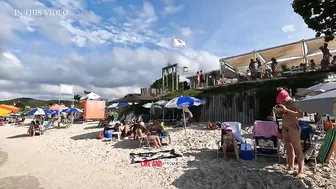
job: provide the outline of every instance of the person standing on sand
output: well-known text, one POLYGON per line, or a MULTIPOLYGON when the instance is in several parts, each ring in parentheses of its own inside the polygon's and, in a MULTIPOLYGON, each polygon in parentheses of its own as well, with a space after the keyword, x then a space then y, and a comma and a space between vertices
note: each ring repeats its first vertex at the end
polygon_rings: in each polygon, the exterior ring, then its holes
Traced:
POLYGON ((286 90, 280 88, 276 101, 278 105, 274 108, 274 112, 279 116, 284 118, 282 120, 283 122, 282 134, 286 147, 288 159, 288 171, 293 171, 294 169, 295 154, 297 155, 297 159, 299 167, 298 173, 297 177, 300 178, 304 176, 304 155, 302 150, 300 137, 301 135, 301 130, 298 123, 298 118, 303 116, 303 114, 300 110, 295 107, 294 103, 294 99, 291 98, 286 90))

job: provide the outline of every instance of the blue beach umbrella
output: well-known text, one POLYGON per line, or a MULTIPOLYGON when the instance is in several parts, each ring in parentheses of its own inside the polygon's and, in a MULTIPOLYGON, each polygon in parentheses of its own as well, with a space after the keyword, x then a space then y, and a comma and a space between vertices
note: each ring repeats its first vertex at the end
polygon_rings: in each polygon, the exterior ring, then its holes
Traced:
POLYGON ((163 107, 168 108, 174 108, 183 109, 183 112, 184 123, 185 133, 186 131, 186 126, 185 111, 184 109, 187 109, 189 111, 187 108, 190 107, 194 106, 198 106, 202 104, 205 104, 206 102, 205 100, 201 100, 194 97, 186 96, 180 96, 182 97, 178 97, 171 100, 163 107))
POLYGON ((52 114, 52 112, 48 110, 39 108, 36 108, 32 110, 27 113, 27 115, 47 115, 52 114))
POLYGON ((123 102, 119 103, 114 103, 111 105, 106 107, 105 109, 108 110, 115 109, 119 107, 124 107, 129 105, 129 103, 123 102))
POLYGON ((64 113, 73 113, 82 112, 82 111, 76 108, 71 108, 63 110, 64 113))
POLYGON ((178 97, 171 100, 163 107, 168 108, 176 108, 180 109, 194 106, 198 106, 205 103, 205 101, 203 100, 198 99, 194 97, 184 96, 180 96, 182 97, 178 97))

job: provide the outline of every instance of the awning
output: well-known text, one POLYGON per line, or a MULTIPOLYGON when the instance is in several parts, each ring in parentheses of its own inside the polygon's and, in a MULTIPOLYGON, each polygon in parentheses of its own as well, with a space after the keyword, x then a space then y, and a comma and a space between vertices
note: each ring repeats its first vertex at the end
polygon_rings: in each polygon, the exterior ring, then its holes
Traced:
POLYGON ((267 62, 271 61, 272 58, 279 59, 281 59, 293 57, 303 57, 302 44, 301 42, 296 42, 298 43, 295 43, 278 47, 268 49, 260 51, 257 51, 258 54, 262 56, 265 61, 267 62))
POLYGON ((250 62, 250 59, 255 59, 255 56, 253 52, 251 53, 249 53, 233 57, 229 58, 226 59, 226 58, 220 60, 220 61, 224 61, 224 62, 229 64, 234 67, 241 67, 248 66, 250 62))
MULTIPOLYGON (((322 38, 318 38, 305 41, 307 45, 308 49, 308 55, 313 54, 318 52, 322 52, 319 50, 319 46, 320 48, 325 42, 323 36, 322 38)), ((334 40, 328 42, 328 46, 329 50, 332 50, 336 49, 336 41, 334 40)))

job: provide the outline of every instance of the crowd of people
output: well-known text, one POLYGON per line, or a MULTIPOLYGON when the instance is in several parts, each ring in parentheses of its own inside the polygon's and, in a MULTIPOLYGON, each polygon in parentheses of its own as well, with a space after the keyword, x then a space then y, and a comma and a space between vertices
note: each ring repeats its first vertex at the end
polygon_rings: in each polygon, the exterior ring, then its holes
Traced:
POLYGON ((135 116, 128 125, 124 120, 123 120, 119 122, 115 122, 114 123, 112 119, 107 120, 107 122, 103 125, 101 126, 104 126, 103 133, 105 133, 109 131, 114 132, 122 132, 121 137, 126 138, 131 138, 136 139, 143 138, 149 142, 153 143, 156 148, 158 148, 162 147, 161 141, 159 137, 159 135, 163 133, 164 129, 161 127, 159 122, 155 120, 146 125, 140 118, 139 116, 135 116))

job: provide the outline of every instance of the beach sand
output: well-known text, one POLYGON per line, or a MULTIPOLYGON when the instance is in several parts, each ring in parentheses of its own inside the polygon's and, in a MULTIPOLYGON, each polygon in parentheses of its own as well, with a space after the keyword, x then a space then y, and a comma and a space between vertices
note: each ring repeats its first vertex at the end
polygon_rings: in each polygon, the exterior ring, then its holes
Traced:
MULTIPOLYGON (((178 188, 182 189, 227 188, 237 189, 288 188, 336 188, 336 172, 335 165, 326 165, 306 166, 306 179, 295 179, 293 174, 286 174, 285 169, 285 164, 278 164, 277 158, 265 158, 249 161, 236 162, 233 155, 227 162, 220 158, 216 158, 217 141, 220 140, 220 130, 207 131, 202 128, 202 124, 193 125, 187 129, 187 136, 181 128, 170 131, 172 143, 162 149, 174 149, 184 156, 175 161, 188 161, 188 167, 143 167, 138 164, 130 164, 129 152, 140 152, 157 151, 152 148, 138 148, 138 143, 131 140, 126 140, 118 142, 105 142, 97 139, 98 134, 103 130, 95 128, 98 122, 89 122, 82 124, 77 124, 67 129, 50 129, 44 135, 31 138, 25 137, 27 128, 23 126, 0 126, 0 189, 12 189, 26 188, 37 189, 41 188, 48 189, 81 189, 128 188, 137 189, 160 188, 169 189, 178 188)), ((243 132, 243 137, 250 137, 251 128, 246 127, 243 132)))

